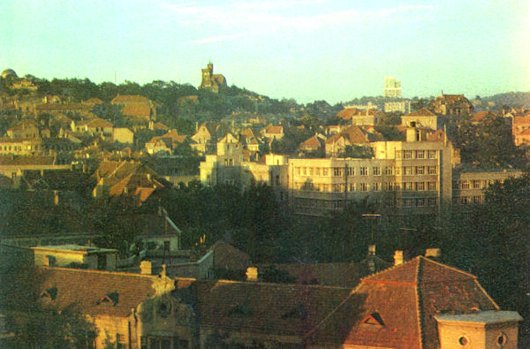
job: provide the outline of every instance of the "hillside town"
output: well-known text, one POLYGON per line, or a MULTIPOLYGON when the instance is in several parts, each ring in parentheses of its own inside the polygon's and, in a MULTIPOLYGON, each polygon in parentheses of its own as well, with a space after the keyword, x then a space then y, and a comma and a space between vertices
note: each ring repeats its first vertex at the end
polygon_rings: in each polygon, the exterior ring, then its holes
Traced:
POLYGON ((485 97, 443 92, 430 98, 405 98, 400 81, 394 77, 381 78, 381 94, 332 105, 323 100, 302 104, 286 99, 277 100, 227 83, 231 81, 209 63, 196 74, 202 79, 199 86, 160 81, 140 85, 134 82, 97 84, 87 79, 44 79, 5 68, 0 75, 0 238, 1 261, 0 347, 12 348, 394 348, 398 349, 527 348, 530 344, 529 225, 530 93, 515 93, 485 97))

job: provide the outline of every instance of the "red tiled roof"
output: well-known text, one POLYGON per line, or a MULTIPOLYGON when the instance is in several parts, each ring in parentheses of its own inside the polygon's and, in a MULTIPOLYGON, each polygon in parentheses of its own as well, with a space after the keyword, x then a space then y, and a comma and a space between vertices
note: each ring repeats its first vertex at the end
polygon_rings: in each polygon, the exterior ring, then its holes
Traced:
POLYGON ((322 143, 320 139, 315 135, 305 141, 300 145, 300 149, 305 150, 316 150, 321 148, 322 147, 322 143))
POLYGON ((248 254, 221 240, 219 240, 210 248, 214 253, 214 268, 218 269, 239 270, 245 270, 250 264, 250 258, 248 254))
POLYGON ((283 126, 279 125, 270 125, 266 127, 265 132, 269 134, 283 134, 283 126))
POLYGON ((433 315, 446 312, 467 313, 477 310, 494 310, 499 308, 482 288, 474 275, 420 256, 408 262, 364 278, 349 299, 336 310, 309 334, 311 341, 321 343, 348 344, 381 347, 390 347, 399 349, 439 348, 436 320, 433 315), (381 319, 382 326, 369 318, 375 314, 375 319, 381 319))
POLYGON ((155 290, 152 286, 154 277, 144 275, 90 270, 43 267, 41 272, 43 281, 42 290, 55 289, 55 299, 47 299, 43 296, 43 301, 50 305, 57 306, 60 310, 72 305, 78 306, 83 313, 91 316, 102 315, 125 317, 129 315, 132 309, 137 307, 141 303, 155 295, 155 290), (105 297, 111 294, 116 302, 101 302, 105 297))
POLYGON ((471 121, 476 122, 481 122, 488 117, 494 117, 495 115, 489 111, 481 111, 474 113, 471 119, 471 121))
POLYGON ((513 122, 514 125, 530 125, 530 115, 526 115, 528 116, 518 116, 514 117, 513 122))

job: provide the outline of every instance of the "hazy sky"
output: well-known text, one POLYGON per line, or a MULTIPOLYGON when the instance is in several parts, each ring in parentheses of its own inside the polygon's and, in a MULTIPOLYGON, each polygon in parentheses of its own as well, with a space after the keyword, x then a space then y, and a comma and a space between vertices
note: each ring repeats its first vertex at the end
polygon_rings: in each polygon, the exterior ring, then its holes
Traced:
POLYGON ((96 82, 129 80, 143 83, 158 79, 198 85, 200 81, 200 69, 211 60, 217 72, 225 75, 229 83, 277 98, 294 98, 301 102, 324 99, 330 102, 344 101, 365 95, 381 95, 384 76, 391 75, 402 81, 404 95, 408 97, 436 95, 441 92, 487 95, 509 91, 530 91, 530 0, 439 0, 435 1, 273 0, 194 1, 190 0, 70 0, 0 0, 0 70, 11 67, 20 75, 30 74, 46 78, 88 78, 96 82))

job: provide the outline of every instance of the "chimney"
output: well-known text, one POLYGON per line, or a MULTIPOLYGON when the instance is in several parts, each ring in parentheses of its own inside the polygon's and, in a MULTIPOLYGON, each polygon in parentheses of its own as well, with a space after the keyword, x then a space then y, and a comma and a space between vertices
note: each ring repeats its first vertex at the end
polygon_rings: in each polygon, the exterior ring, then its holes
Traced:
POLYGON ((257 282, 258 280, 258 268, 256 267, 248 267, 246 271, 246 280, 252 282, 257 282))
POLYGON ((374 244, 370 245, 369 244, 368 251, 368 256, 375 256, 376 254, 376 245, 374 244))
POLYGON ((151 275, 152 273, 152 262, 147 260, 143 260, 140 264, 140 268, 141 274, 147 275, 151 275))
POLYGON ((162 277, 166 277, 167 275, 167 266, 165 263, 161 265, 162 271, 161 269, 160 276, 162 277))
POLYGON ((396 250, 394 253, 394 266, 396 266, 400 265, 404 263, 404 252, 401 250, 396 250))
POLYGON ((53 198, 54 206, 58 206, 59 204, 59 192, 58 190, 54 190, 53 193, 53 198))
POLYGON ((441 249, 439 248, 427 248, 425 252, 425 257, 430 258, 441 258, 441 249))

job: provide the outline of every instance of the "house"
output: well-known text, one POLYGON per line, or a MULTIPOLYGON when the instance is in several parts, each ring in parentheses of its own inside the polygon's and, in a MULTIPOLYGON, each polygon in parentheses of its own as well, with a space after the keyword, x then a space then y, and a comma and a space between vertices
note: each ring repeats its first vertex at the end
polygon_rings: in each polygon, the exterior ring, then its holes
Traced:
POLYGON ((427 108, 433 112, 437 114, 444 115, 471 115, 474 109, 472 103, 462 94, 445 94, 444 95, 442 91, 442 95, 437 97, 429 103, 427 108))
POLYGON ((196 132, 191 137, 192 142, 191 147, 201 154, 207 153, 212 143, 215 130, 214 126, 206 123, 202 123, 201 125, 196 127, 196 132))
POLYGON ((27 139, 38 138, 42 136, 37 123, 35 120, 23 120, 12 127, 8 129, 6 133, 8 138, 27 139))
POLYGON ((107 138, 112 138, 113 134, 113 127, 112 123, 106 120, 99 118, 93 118, 91 119, 86 119, 79 121, 73 120, 71 124, 71 130, 74 132, 84 134, 91 136, 101 136, 107 138))
POLYGON ((514 116, 512 126, 512 133, 514 140, 515 145, 519 146, 520 145, 530 145, 530 111, 526 115, 518 116, 514 116))
POLYGON ((303 142, 299 145, 299 150, 305 152, 317 152, 323 150, 326 140, 327 140, 325 136, 317 134, 314 135, 303 142))
POLYGON ((240 132, 239 137, 240 141, 243 145, 244 148, 251 152, 259 152, 260 145, 260 141, 258 139, 255 135, 251 128, 245 128, 240 132))
POLYGON ((362 146, 369 145, 370 141, 369 134, 361 128, 357 126, 351 126, 344 129, 339 133, 331 136, 326 140, 325 145, 325 151, 327 156, 338 156, 347 149, 345 147, 356 145, 362 146))
POLYGON ((365 108, 361 109, 356 107, 348 106, 343 109, 337 113, 337 118, 346 121, 351 121, 351 125, 364 126, 374 126, 378 124, 380 119, 379 114, 375 106, 370 105, 365 108))
POLYGON ((413 112, 406 115, 401 116, 401 125, 404 127, 420 127, 428 129, 433 130, 441 129, 441 119, 436 114, 425 108, 421 109, 413 112))
POLYGON ((151 169, 147 166, 137 161, 132 160, 128 161, 115 161, 103 160, 100 164, 93 176, 97 183, 92 192, 93 197, 97 198, 104 197, 130 197, 136 205, 140 206, 150 199, 157 190, 165 188, 170 184, 161 178, 151 169))
POLYGON ((135 134, 133 131, 128 128, 123 128, 119 127, 121 128, 114 128, 113 131, 113 136, 112 138, 114 142, 122 143, 123 144, 133 144, 134 142, 134 138, 135 134))
POLYGON ((161 136, 157 136, 153 137, 150 141, 146 142, 145 147, 148 154, 152 155, 160 153, 168 154, 172 154, 175 148, 186 141, 187 137, 186 135, 179 135, 176 129, 174 129, 161 136))
POLYGON ((337 347, 357 348, 394 348, 398 349, 433 348, 443 349, 464 348, 473 341, 473 348, 517 348, 518 322, 523 319, 514 311, 501 311, 499 307, 481 286, 475 276, 466 272, 440 263, 430 258, 419 256, 403 264, 402 254, 396 251, 395 266, 364 278, 354 290, 331 314, 308 333, 306 344, 308 348, 337 347))
POLYGON ((140 121, 148 121, 152 119, 156 118, 156 108, 153 102, 144 96, 136 95, 119 95, 112 99, 111 104, 116 105, 122 106, 122 112, 123 116, 131 118, 140 121))
POLYGON ((72 244, 67 245, 43 246, 32 247, 36 266, 48 266, 69 267, 74 266, 81 267, 85 267, 89 269, 110 270, 115 270, 117 265, 117 250, 113 249, 100 248, 92 246, 84 246, 72 244))
POLYGON ((264 128, 261 132, 263 137, 267 138, 269 141, 282 139, 284 136, 284 130, 283 126, 279 125, 275 125, 269 124, 268 126, 264 128))

